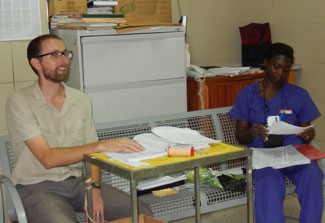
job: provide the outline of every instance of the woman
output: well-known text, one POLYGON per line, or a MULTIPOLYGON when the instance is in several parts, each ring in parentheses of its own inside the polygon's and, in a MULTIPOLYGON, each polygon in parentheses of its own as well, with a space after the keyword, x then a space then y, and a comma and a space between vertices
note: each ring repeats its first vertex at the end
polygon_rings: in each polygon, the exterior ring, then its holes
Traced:
MULTIPOLYGON (((283 121, 298 126, 309 126, 312 120, 321 115, 306 90, 300 87, 286 83, 285 81, 294 62, 293 49, 288 45, 281 43, 274 43, 267 50, 264 61, 265 69, 265 76, 262 81, 251 84, 240 91, 237 96, 236 102, 233 108, 230 112, 230 116, 236 119, 236 136, 239 143, 256 148, 267 148, 289 145, 297 145, 311 142, 315 135, 315 128, 310 128, 296 135, 269 135, 266 126, 268 116, 278 116, 283 121)), ((297 187, 296 191, 301 206, 300 219, 301 223, 321 223, 323 204, 322 193, 322 185, 323 173, 314 160, 310 164, 293 166, 280 169, 274 169, 270 167, 256 170, 253 173, 255 185, 255 213, 256 223, 284 223, 283 202, 285 195, 285 177, 288 177, 297 187)))

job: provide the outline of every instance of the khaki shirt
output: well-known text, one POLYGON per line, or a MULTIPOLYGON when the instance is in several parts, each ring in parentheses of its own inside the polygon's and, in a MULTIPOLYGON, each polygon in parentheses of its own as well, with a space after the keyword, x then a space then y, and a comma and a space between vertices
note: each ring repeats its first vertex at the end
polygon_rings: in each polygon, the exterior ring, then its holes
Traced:
POLYGON ((63 84, 66 96, 62 109, 59 111, 51 104, 47 102, 40 89, 37 81, 32 85, 27 87, 16 92, 8 98, 6 109, 7 124, 14 158, 14 167, 11 178, 14 184, 32 184, 48 180, 53 181, 60 181, 72 176, 81 176, 82 172, 82 162, 60 167, 45 169, 35 156, 32 153, 25 143, 25 141, 36 136, 43 135, 47 140, 50 147, 55 148, 78 146, 98 141, 98 139, 92 116, 91 103, 89 97, 80 91, 69 87, 63 84))

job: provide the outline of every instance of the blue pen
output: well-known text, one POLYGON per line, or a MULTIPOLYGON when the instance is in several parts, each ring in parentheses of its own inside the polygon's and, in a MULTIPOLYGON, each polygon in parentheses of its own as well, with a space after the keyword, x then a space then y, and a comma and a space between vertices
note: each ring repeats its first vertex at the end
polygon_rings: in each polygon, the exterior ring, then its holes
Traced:
POLYGON ((283 112, 280 116, 280 122, 284 116, 283 112))

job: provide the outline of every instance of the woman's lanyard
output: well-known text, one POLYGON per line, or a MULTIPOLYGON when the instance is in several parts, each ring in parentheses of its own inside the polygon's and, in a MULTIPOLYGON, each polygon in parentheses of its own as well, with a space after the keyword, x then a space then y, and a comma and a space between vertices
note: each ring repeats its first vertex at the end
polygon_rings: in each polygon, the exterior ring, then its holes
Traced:
MULTIPOLYGON (((283 120, 287 112, 288 111, 289 111, 287 102, 286 97, 283 90, 283 86, 281 86, 280 91, 282 98, 281 96, 282 102, 281 104, 282 108, 278 110, 280 115, 279 117, 280 121, 283 120)), ((264 81, 262 81, 263 93, 264 111, 264 124, 266 127, 267 123, 267 113, 271 112, 269 107, 266 103, 265 94, 265 86, 264 81)))

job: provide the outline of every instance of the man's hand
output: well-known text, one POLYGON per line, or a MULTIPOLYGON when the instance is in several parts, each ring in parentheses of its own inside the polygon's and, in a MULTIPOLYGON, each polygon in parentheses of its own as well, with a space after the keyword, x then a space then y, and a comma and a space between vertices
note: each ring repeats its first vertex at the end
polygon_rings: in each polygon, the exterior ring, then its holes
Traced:
POLYGON ((104 209, 104 204, 101 193, 101 190, 97 188, 92 188, 92 196, 93 214, 93 219, 94 219, 96 223, 105 222, 104 209))
POLYGON ((97 153, 98 152, 123 152, 127 153, 140 152, 144 150, 144 149, 139 143, 134 140, 127 138, 119 138, 117 139, 103 140, 98 142, 98 144, 95 149, 97 153))

